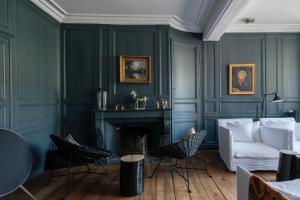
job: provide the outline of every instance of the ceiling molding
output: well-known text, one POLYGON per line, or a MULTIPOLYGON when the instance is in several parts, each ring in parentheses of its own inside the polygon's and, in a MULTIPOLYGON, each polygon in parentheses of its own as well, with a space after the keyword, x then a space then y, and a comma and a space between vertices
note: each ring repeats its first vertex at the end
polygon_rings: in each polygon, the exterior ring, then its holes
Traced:
POLYGON ((29 0, 33 3, 49 15, 57 21, 61 23, 62 22, 64 18, 67 13, 66 11, 55 2, 52 0, 29 0))
POLYGON ((174 28, 182 31, 198 33, 202 32, 202 31, 201 27, 197 24, 193 23, 187 23, 182 20, 176 16, 172 16, 169 21, 169 25, 174 28))
POLYGON ((220 1, 213 11, 213 13, 207 22, 204 28, 203 39, 207 41, 218 41, 225 32, 228 27, 233 21, 239 13, 249 2, 249 0, 227 0, 225 1, 220 1))
POLYGON ((202 30, 198 24, 194 23, 188 23, 184 21, 178 17, 173 15, 119 15, 97 14, 71 13, 67 12, 53 0, 32 0, 30 1, 36 5, 56 20, 61 23, 65 23, 98 24, 107 24, 130 25, 169 25, 172 27, 182 31, 193 32, 202 32, 202 30))
POLYGON ((107 24, 130 25, 169 25, 175 28, 183 31, 196 32, 201 32, 200 27, 196 24, 190 23, 186 23, 182 20, 176 16, 168 15, 120 15, 86 14, 68 13, 64 18, 62 22, 65 23, 74 23, 97 24, 107 24))
POLYGON ((168 24, 170 19, 173 16, 165 15, 119 15, 97 14, 92 14, 72 13, 67 13, 63 19, 63 23, 85 23, 92 24, 90 23, 97 24, 125 24, 129 25, 158 24, 168 24))
POLYGON ((237 33, 242 32, 240 33, 251 32, 300 32, 300 24, 232 24, 226 31, 226 32, 237 33))

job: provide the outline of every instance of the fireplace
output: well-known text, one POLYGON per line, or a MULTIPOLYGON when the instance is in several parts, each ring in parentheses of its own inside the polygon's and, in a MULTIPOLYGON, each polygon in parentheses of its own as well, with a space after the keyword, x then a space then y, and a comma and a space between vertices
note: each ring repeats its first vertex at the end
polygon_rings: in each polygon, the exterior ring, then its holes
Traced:
POLYGON ((144 154, 150 149, 157 148, 161 145, 170 143, 172 139, 171 134, 171 109, 136 110, 122 110, 118 111, 114 110, 97 110, 95 110, 95 127, 96 131, 95 140, 95 144, 97 147, 107 149, 113 152, 113 156, 120 156, 131 153, 144 154))
POLYGON ((119 144, 120 148, 119 151, 119 156, 134 154, 146 155, 147 149, 151 149, 151 143, 147 142, 147 138, 151 137, 150 132, 151 134, 151 127, 128 127, 124 128, 118 128, 118 132, 120 140, 119 139, 119 144))

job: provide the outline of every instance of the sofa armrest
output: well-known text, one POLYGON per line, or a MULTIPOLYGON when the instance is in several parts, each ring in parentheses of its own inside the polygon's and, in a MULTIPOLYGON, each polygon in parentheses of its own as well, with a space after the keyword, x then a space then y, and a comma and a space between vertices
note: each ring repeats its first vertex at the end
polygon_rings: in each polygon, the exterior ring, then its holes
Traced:
POLYGON ((232 134, 230 130, 224 127, 220 126, 219 126, 218 130, 219 148, 219 152, 222 159, 227 163, 233 156, 233 138, 232 134))
POLYGON ((267 127, 260 127, 260 131, 261 141, 266 144, 276 148, 276 149, 281 150, 292 150, 293 148, 293 130, 275 128, 267 127))

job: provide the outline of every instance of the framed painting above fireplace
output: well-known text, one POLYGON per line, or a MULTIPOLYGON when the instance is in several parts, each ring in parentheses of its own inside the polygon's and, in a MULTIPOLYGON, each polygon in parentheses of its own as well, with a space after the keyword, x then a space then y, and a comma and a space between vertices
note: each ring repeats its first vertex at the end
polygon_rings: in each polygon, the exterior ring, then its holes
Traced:
POLYGON ((127 56, 123 55, 121 56, 120 57, 120 83, 151 83, 151 57, 149 56, 127 56))

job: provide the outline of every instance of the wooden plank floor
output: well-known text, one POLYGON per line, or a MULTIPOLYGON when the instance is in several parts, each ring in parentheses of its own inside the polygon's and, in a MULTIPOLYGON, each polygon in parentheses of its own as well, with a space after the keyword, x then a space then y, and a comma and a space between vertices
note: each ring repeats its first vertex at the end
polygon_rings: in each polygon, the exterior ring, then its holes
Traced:
MULTIPOLYGON (((117 180, 111 184, 106 177, 101 175, 88 175, 71 188, 65 199, 70 200, 115 200, 119 199, 126 200, 142 199, 149 200, 190 200, 188 199, 196 200, 200 199, 207 200, 236 200, 236 182, 235 174, 228 171, 220 159, 217 151, 203 151, 197 154, 192 160, 193 167, 202 168, 203 166, 203 158, 206 161, 209 173, 213 176, 210 178, 204 171, 192 170, 190 174, 190 186, 192 193, 187 192, 185 182, 178 175, 167 170, 173 163, 163 163, 160 171, 154 178, 145 178, 144 185, 144 191, 141 195, 134 197, 121 197, 119 194, 119 166, 115 165, 109 167, 109 169, 117 180)), ((64 191, 63 189, 65 177, 61 177, 53 178, 52 182, 46 186, 44 184, 47 180, 48 173, 44 173, 25 184, 25 187, 35 195, 38 200, 58 200, 64 198, 64 191)), ((31 200, 28 196, 20 190, 17 191, 8 196, 1 199, 6 200, 31 200)), ((257 172, 257 174, 267 180, 275 180, 275 172, 257 172)), ((155 165, 153 164, 146 164, 146 175, 150 175, 155 165)), ((81 175, 74 175, 71 180, 75 180, 81 177, 81 175)), ((72 171, 77 171, 82 169, 82 167, 72 168, 72 171)), ((98 167, 96 170, 100 170, 98 167)))

